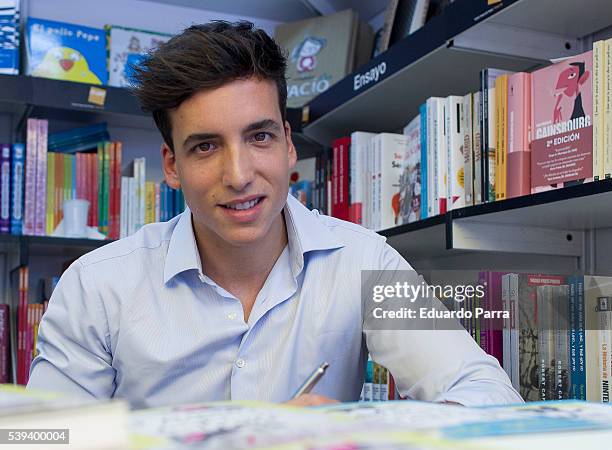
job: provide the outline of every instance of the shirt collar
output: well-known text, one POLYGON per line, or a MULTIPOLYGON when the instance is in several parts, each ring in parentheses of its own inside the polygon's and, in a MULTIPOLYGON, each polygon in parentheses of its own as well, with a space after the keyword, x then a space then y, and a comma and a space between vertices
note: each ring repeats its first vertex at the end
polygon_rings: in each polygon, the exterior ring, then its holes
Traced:
MULTIPOLYGON (((288 195, 287 202, 284 209, 284 214, 287 231, 292 273, 297 277, 304 265, 304 255, 309 252, 337 249, 345 245, 331 232, 329 228, 316 217, 316 213, 311 212, 292 196, 288 195)), ((201 260, 197 248, 189 207, 180 216, 171 236, 165 261, 164 272, 164 284, 178 274, 188 270, 197 270, 199 274, 203 276, 201 260)))

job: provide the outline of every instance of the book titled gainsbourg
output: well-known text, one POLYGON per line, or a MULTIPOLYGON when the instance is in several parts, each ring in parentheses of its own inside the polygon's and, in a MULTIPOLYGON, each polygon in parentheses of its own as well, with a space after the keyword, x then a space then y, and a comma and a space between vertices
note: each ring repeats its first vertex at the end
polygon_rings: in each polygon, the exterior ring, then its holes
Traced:
POLYGON ((369 25, 360 22, 356 13, 350 9, 337 13, 291 23, 279 25, 275 31, 275 39, 288 53, 289 58, 287 74, 288 82, 288 107, 300 107, 351 72, 354 68, 366 62, 370 56, 373 43, 373 34, 369 25))
POLYGON ((592 116, 593 112, 592 83, 593 60, 592 51, 589 51, 532 73, 532 115, 531 168, 531 192, 533 193, 593 180, 593 145, 592 116))

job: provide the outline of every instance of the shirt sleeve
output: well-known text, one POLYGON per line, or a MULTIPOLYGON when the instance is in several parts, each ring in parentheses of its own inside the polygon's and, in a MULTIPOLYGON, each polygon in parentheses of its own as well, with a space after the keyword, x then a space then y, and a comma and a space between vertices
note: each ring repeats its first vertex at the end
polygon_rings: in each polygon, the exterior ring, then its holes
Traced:
POLYGON ((110 398, 115 390, 115 372, 113 368, 107 317, 99 293, 95 288, 92 280, 83 264, 78 260, 64 273, 54 291, 40 325, 37 346, 38 353, 31 366, 29 381, 27 387, 62 392, 69 394, 97 398, 110 398))
MULTIPOLYGON (((506 373, 500 366, 496 358, 485 353, 465 330, 406 329, 384 330, 369 330, 364 327, 366 343, 372 359, 388 369, 395 379, 396 385, 401 395, 416 400, 440 402, 454 402, 467 406, 519 403, 524 401, 512 386, 506 373)), ((378 266, 383 270, 413 270, 397 251, 385 243, 378 266)))

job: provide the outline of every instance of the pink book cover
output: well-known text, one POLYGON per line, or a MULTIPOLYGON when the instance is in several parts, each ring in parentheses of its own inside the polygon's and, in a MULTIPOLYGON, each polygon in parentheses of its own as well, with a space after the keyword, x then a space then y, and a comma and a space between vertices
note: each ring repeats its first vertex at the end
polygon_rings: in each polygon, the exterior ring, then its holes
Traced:
MULTIPOLYGON (((498 359, 501 366, 503 363, 503 319, 499 318, 481 318, 480 335, 481 333, 481 345, 484 351, 498 359)), ((479 283, 485 287, 484 309, 488 311, 502 311, 503 309, 501 294, 501 285, 503 272, 484 271, 479 273, 479 283)))
POLYGON ((588 51, 532 73, 532 99, 531 184, 531 193, 544 191, 570 185, 592 181, 593 155, 592 115, 593 111, 592 86, 592 68, 593 64, 592 51, 588 51))
POLYGON ((23 226, 22 233, 25 235, 35 235, 35 230, 36 198, 35 199, 36 189, 36 184, 37 142, 37 126, 38 119, 27 119, 26 152, 25 185, 24 208, 23 226))
POLYGON ((37 141, 37 152, 35 196, 35 235, 43 237, 46 233, 46 201, 47 155, 48 121, 43 119, 38 120, 37 129, 38 134, 37 141))
POLYGON ((531 157, 529 139, 531 123, 531 73, 520 72, 508 76, 508 148, 507 173, 507 198, 515 197, 529 194, 531 190, 530 181, 530 162, 531 157))

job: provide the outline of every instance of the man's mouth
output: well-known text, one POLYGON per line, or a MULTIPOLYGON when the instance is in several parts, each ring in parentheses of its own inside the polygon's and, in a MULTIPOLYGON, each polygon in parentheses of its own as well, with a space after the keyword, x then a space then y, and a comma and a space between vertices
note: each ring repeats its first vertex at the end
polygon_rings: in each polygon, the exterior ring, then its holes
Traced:
POLYGON ((239 210, 247 210, 252 208, 256 206, 264 197, 258 197, 245 201, 231 202, 226 204, 220 205, 228 209, 239 210))

